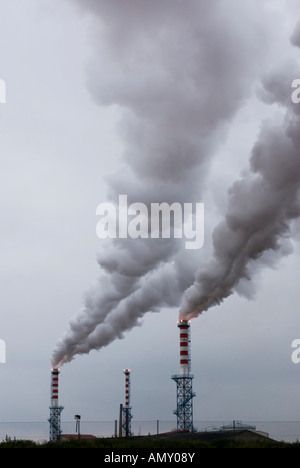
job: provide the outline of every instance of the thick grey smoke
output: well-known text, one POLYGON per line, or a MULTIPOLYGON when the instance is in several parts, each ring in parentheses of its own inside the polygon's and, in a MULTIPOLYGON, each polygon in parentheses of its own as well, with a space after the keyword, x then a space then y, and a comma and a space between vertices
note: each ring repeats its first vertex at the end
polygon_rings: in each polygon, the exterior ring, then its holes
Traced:
MULTIPOLYGON (((280 70, 271 74, 263 80, 262 98, 268 103, 280 106, 286 111, 282 118, 264 123, 252 151, 249 163, 249 168, 232 186, 229 191, 228 209, 225 218, 213 231, 213 259, 196 272, 194 284, 185 293, 180 316, 189 319, 196 317, 211 307, 220 303, 235 291, 251 298, 255 290, 253 280, 255 273, 265 266, 272 267, 283 256, 292 252, 292 245, 290 241, 293 221, 300 216, 300 107, 292 103, 290 85, 295 76, 300 76, 300 68, 291 63, 280 70)), ((291 43, 299 46, 300 29, 298 25, 291 39, 291 43)))
MULTIPOLYGON (((122 168, 108 180, 108 199, 117 202, 119 194, 127 194, 129 203, 142 202, 148 206, 153 202, 200 202, 211 163, 218 151, 238 110, 246 103, 260 77, 260 71, 270 51, 272 34, 267 34, 264 8, 250 0, 242 2, 235 0, 222 1, 144 0, 88 0, 83 3, 78 0, 80 8, 92 16, 98 41, 95 45, 95 56, 89 65, 88 86, 94 100, 101 105, 118 105, 123 111, 123 119, 120 126, 125 147, 122 168)), ((193 286, 198 256, 187 253, 180 239, 115 239, 97 256, 102 275, 85 295, 83 308, 70 322, 68 329, 56 346, 51 361, 56 365, 71 361, 75 355, 98 349, 123 336, 124 332, 139 324, 139 319, 148 311, 156 312, 165 306, 179 306, 183 292, 187 290, 182 313, 191 317, 226 297, 242 277, 246 277, 250 270, 246 257, 253 260, 260 256, 268 242, 272 249, 277 248, 279 236, 287 232, 289 221, 297 215, 296 188, 288 190, 284 183, 290 185, 288 173, 280 182, 274 173, 276 164, 283 165, 282 156, 287 152, 291 172, 296 176, 293 157, 297 158, 293 133, 297 133, 298 116, 290 109, 292 120, 287 122, 285 129, 265 126, 252 154, 250 175, 235 184, 230 193, 234 208, 230 209, 224 227, 226 237, 222 232, 222 226, 216 229, 214 236, 215 247, 219 246, 208 275, 198 272, 193 286), (253 196, 248 217, 241 202, 251 195, 256 181, 258 210, 253 196), (223 296, 219 291, 220 277, 226 285, 223 296), (243 252, 236 260, 237 244, 243 252), (211 279, 218 272, 214 289, 211 279), (262 200, 268 200, 264 210, 261 204, 262 200), (274 166, 272 148, 276 150, 274 166), (234 260, 234 268, 229 269, 234 260)), ((264 90, 270 92, 269 99, 279 100, 272 88, 277 86, 271 81, 265 83, 264 90)))

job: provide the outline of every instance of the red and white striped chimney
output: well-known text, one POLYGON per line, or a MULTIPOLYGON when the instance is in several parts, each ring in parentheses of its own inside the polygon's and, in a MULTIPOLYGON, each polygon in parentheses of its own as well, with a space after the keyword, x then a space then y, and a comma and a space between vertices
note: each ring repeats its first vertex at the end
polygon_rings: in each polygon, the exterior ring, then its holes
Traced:
POLYGON ((130 369, 124 369, 125 379, 125 407, 129 407, 130 405, 130 369))
POLYGON ((190 343, 189 332, 190 325, 188 321, 189 320, 181 320, 178 322, 178 326, 180 330, 180 374, 183 375, 189 375, 190 369, 190 350, 189 341, 190 343))
POLYGON ((59 377, 60 369, 56 368, 52 368, 54 369, 51 369, 51 403, 52 407, 57 407, 58 405, 58 389, 59 377))

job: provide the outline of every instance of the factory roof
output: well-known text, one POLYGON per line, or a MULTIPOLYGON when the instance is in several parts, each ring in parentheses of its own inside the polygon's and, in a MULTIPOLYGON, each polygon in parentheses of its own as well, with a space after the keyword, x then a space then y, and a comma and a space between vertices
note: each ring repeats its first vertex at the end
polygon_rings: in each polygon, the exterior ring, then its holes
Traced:
POLYGON ((93 435, 89 434, 80 434, 78 437, 78 434, 62 434, 61 437, 62 440, 66 440, 75 439, 75 440, 80 439, 96 439, 97 437, 93 435))

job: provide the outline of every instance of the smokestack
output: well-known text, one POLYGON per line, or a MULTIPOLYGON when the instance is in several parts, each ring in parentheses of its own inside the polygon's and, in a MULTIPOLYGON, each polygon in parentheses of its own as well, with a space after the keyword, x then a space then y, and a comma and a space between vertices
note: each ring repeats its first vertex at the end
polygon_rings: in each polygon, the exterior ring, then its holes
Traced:
POLYGON ((131 428, 131 420, 132 418, 130 402, 130 369, 124 369, 125 379, 125 403, 123 407, 123 419, 122 423, 123 431, 123 436, 127 437, 132 435, 131 428))
POLYGON ((53 368, 51 371, 51 406, 54 407, 58 406, 58 391, 59 377, 60 369, 56 368, 53 368))
POLYGON ((51 406, 49 407, 50 411, 50 417, 48 420, 50 424, 50 441, 59 441, 61 437, 61 420, 60 416, 64 406, 59 406, 59 377, 60 369, 56 368, 51 368, 51 390, 50 394, 51 406))
POLYGON ((122 423, 123 419, 123 406, 124 405, 120 404, 119 415, 119 436, 121 439, 122 435, 122 427, 123 421, 122 423))
POLYGON ((130 405, 130 369, 124 369, 125 379, 125 407, 129 407, 130 405))
POLYGON ((190 326, 189 321, 185 320, 180 320, 177 326, 179 327, 180 331, 180 375, 189 375, 191 370, 190 347, 190 326))
POLYGON ((177 390, 177 409, 173 411, 177 416, 177 431, 185 431, 194 432, 195 430, 193 423, 193 399, 195 395, 192 388, 192 383, 194 376, 190 373, 191 369, 190 348, 190 324, 188 320, 180 320, 177 325, 180 331, 180 374, 174 375, 171 378, 176 382, 177 390))

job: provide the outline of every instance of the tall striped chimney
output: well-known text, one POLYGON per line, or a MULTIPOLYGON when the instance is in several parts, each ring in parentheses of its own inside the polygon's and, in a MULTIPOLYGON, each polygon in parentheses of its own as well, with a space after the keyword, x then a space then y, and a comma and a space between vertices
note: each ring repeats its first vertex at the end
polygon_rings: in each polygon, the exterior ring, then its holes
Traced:
POLYGON ((54 369, 51 369, 51 406, 56 407, 58 406, 58 391, 59 377, 60 369, 56 368, 52 368, 54 369))
POLYGON ((59 441, 61 437, 61 413, 63 409, 63 406, 59 406, 59 377, 60 369, 56 368, 51 368, 51 383, 50 398, 51 404, 49 408, 50 410, 50 417, 48 420, 50 424, 50 428, 49 435, 50 441, 59 441))
POLYGON ((123 432, 123 436, 127 437, 132 435, 131 428, 131 422, 132 418, 130 402, 130 369, 124 369, 125 379, 125 403, 122 410, 123 412, 123 420, 122 424, 123 432))
POLYGON ((124 369, 125 379, 125 407, 129 407, 130 405, 130 369, 124 369))
POLYGON ((195 431, 193 424, 193 399, 195 395, 192 388, 192 382, 194 377, 191 373, 190 339, 190 324, 188 320, 181 320, 177 323, 180 333, 180 373, 172 376, 172 379, 176 382, 177 392, 177 407, 174 412, 177 416, 177 430, 181 431, 183 430, 191 432, 195 431))
POLYGON ((180 374, 183 375, 189 375, 191 369, 190 348, 190 325, 188 321, 186 320, 181 320, 178 322, 178 326, 180 330, 180 374))

